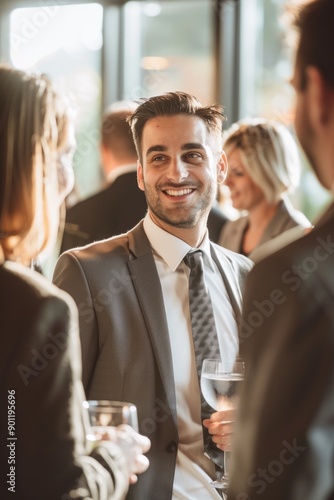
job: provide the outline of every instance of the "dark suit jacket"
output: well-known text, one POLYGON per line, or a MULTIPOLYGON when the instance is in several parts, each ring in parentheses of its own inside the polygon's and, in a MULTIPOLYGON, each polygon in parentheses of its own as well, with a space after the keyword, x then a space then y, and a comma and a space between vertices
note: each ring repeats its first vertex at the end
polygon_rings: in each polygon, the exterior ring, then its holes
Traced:
POLYGON ((208 229, 209 237, 212 242, 217 243, 224 225, 230 220, 225 216, 221 210, 218 205, 214 205, 211 209, 208 218, 207 225, 208 229))
POLYGON ((82 408, 84 394, 80 377, 81 373, 80 347, 77 323, 77 312, 72 299, 38 274, 11 262, 0 265, 0 288, 1 298, 0 307, 1 329, 0 372, 0 396, 1 400, 0 423, 0 454, 1 464, 0 499, 17 498, 21 500, 58 500, 68 497, 70 490, 80 486, 88 492, 83 496, 99 500, 120 500, 128 487, 126 474, 120 470, 122 458, 119 451, 100 446, 89 456, 85 436, 87 427, 82 408), (7 489, 15 485, 15 494, 7 489), (109 496, 100 493, 106 488, 109 496), (12 472, 12 478, 6 475, 12 472))
MULTIPOLYGON (((171 349, 160 281, 150 245, 141 223, 127 234, 63 254, 59 259, 55 269, 54 280, 56 284, 70 293, 76 301, 79 312, 83 359, 83 379, 88 398, 122 400, 129 401, 137 405, 140 431, 151 439, 150 464, 149 470, 139 477, 137 485, 130 487, 127 498, 138 500, 171 500, 178 440, 176 406, 171 349)), ((212 244, 215 259, 222 273, 236 316, 240 311, 242 289, 246 274, 252 265, 249 260, 212 244)))
MULTIPOLYGON (((137 172, 133 171, 118 176, 115 181, 102 191, 80 202, 67 210, 66 219, 61 249, 61 253, 69 249, 85 245, 126 232, 136 225, 146 214, 147 206, 144 192, 139 189, 137 182, 137 172)), ((213 207, 208 217, 208 228, 211 241, 217 242, 221 230, 227 219, 217 207, 213 207)))
POLYGON ((246 360, 247 374, 242 394, 234 453, 235 469, 232 479, 229 500, 251 499, 272 500, 328 500, 334 498, 334 266, 334 204, 308 235, 291 244, 255 266, 248 279, 245 295, 241 343, 242 351, 246 360))

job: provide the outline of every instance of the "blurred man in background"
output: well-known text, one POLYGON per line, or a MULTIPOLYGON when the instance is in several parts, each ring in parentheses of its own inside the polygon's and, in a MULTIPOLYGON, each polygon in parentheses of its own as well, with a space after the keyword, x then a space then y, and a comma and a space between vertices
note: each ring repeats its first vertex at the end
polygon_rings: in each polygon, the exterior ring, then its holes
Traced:
POLYGON ((126 232, 139 222, 146 214, 147 206, 144 193, 137 186, 137 155, 129 125, 126 120, 137 106, 132 102, 118 102, 107 109, 102 119, 100 153, 103 170, 107 185, 105 189, 73 206, 67 210, 65 227, 61 249, 62 252, 71 248, 84 245, 119 234, 126 232))

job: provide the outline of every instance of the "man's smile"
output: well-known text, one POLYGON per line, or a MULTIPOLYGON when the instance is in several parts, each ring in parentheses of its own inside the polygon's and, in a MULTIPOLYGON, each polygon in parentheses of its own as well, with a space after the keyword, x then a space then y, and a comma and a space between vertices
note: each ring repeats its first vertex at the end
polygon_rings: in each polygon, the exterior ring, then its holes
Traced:
POLYGON ((179 190, 171 189, 163 190, 163 192, 173 197, 179 197, 190 194, 195 191, 193 190, 195 189, 187 188, 183 188, 179 190))

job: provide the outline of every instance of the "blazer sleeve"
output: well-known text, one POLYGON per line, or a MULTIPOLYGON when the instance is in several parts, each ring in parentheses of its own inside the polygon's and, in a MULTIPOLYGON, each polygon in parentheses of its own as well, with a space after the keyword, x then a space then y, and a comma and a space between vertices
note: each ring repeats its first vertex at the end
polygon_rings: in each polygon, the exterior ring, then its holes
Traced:
POLYGON ((91 380, 98 355, 99 345, 99 331, 96 319, 95 310, 98 298, 92 296, 85 274, 80 262, 74 253, 70 252, 66 252, 60 256, 56 264, 53 276, 53 281, 56 286, 65 291, 74 299, 79 313, 79 322, 82 358, 85 362, 82 368, 82 379, 85 392, 88 393, 91 380))
POLYGON ((17 441, 17 459, 18 497, 24 500, 32 499, 37 500, 55 500, 61 498, 90 498, 94 500, 118 500, 123 498, 128 488, 128 481, 125 464, 120 449, 111 443, 105 443, 92 451, 86 439, 86 434, 89 428, 88 417, 82 406, 84 395, 81 379, 81 357, 75 304, 60 291, 58 296, 48 296, 40 298, 38 307, 32 312, 34 319, 26 331, 26 347, 20 351, 16 368, 19 380, 13 385, 16 389, 17 441))
POLYGON ((253 499, 272 500, 323 500, 332 498, 334 490, 332 467, 334 452, 334 446, 331 434, 334 405, 333 398, 334 370, 333 366, 334 350, 332 335, 333 330, 328 313, 314 298, 319 288, 311 275, 305 280, 291 271, 290 261, 285 260, 273 257, 256 265, 249 275, 245 294, 241 340, 242 353, 246 360, 246 376, 241 396, 233 454, 234 459, 229 500, 253 499))

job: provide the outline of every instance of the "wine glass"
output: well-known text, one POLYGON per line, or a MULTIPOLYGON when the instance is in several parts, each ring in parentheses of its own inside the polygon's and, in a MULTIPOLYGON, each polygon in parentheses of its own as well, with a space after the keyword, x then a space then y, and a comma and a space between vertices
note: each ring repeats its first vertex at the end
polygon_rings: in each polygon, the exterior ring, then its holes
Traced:
POLYGON ((83 405, 88 411, 91 427, 95 437, 87 436, 88 440, 95 441, 101 440, 103 435, 108 433, 108 427, 116 427, 123 424, 126 424, 130 426, 138 433, 138 424, 137 409, 134 404, 127 402, 100 400, 89 400, 83 402, 83 405))
MULTIPOLYGON (((201 388, 203 396, 208 404, 217 411, 223 411, 236 409, 238 405, 239 393, 240 385, 244 378, 245 364, 242 359, 239 358, 228 361, 223 361, 219 359, 205 359, 203 362, 201 376, 201 388)), ((223 476, 212 483, 215 488, 220 489, 227 490, 229 485, 229 466, 230 452, 224 452, 224 472, 223 476)), ((222 421, 222 423, 231 423, 231 419, 227 421, 222 421)))

